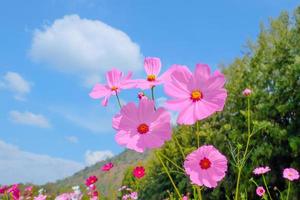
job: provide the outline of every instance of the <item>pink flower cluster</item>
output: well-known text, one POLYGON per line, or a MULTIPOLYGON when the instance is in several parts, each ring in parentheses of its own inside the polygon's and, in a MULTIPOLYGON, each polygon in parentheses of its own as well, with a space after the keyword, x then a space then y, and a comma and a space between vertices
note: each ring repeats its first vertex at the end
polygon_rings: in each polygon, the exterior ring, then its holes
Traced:
POLYGON ((88 177, 85 182, 85 183, 88 188, 88 194, 90 198, 94 200, 98 200, 99 192, 98 192, 95 184, 98 180, 98 178, 97 177, 93 175, 93 176, 88 177))
MULTIPOLYGON (((113 95, 116 95, 120 104, 118 96, 122 89, 139 88, 142 90, 151 89, 152 95, 152 99, 148 98, 143 91, 138 93, 139 104, 130 102, 125 105, 121 105, 120 113, 114 116, 112 121, 113 127, 117 132, 115 139, 118 144, 127 148, 141 153, 147 150, 162 147, 166 141, 171 139, 172 130, 171 125, 171 116, 167 109, 180 112, 177 119, 177 124, 191 125, 210 116, 218 111, 222 111, 227 97, 227 92, 224 86, 226 81, 224 75, 218 71, 211 73, 210 67, 205 64, 197 64, 193 73, 186 66, 180 65, 172 65, 169 70, 163 73, 159 76, 162 64, 159 58, 153 57, 146 57, 144 61, 144 66, 147 76, 143 79, 131 79, 131 73, 123 78, 123 73, 115 69, 108 71, 106 75, 107 84, 96 84, 89 95, 94 99, 104 98, 102 105, 106 106, 109 98, 113 95), (170 98, 165 102, 165 107, 156 107, 154 99, 154 88, 159 85, 163 85, 164 91, 170 98)), ((211 187, 216 187, 218 182, 223 179, 227 170, 227 159, 214 147, 210 145, 204 145, 187 156, 184 165, 186 173, 190 176, 192 183, 202 186, 211 187)), ((145 170, 141 165, 134 169, 133 174, 137 179, 142 178, 145 174, 145 170)), ((102 167, 102 171, 107 171, 111 168, 108 164, 102 167)))
MULTIPOLYGON (((283 178, 284 178, 290 181, 294 181, 299 179, 299 173, 296 169, 292 168, 285 168, 282 173, 283 178)), ((269 166, 265 166, 263 167, 258 167, 253 170, 253 173, 256 175, 263 175, 267 173, 271 170, 269 166)), ((256 194, 261 197, 264 196, 265 192, 265 191, 264 187, 260 186, 258 186, 256 190, 256 194)), ((267 184, 265 181, 265 179, 264 178, 264 183, 267 184)), ((266 187, 268 186, 266 185, 265 185, 266 187)))

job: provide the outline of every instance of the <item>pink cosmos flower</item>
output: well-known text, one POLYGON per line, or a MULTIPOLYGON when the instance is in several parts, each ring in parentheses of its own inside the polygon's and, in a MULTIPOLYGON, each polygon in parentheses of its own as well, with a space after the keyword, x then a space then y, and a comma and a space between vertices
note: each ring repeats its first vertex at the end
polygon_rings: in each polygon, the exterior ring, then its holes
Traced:
POLYGON ((11 194, 13 198, 13 200, 19 200, 20 196, 20 191, 18 187, 18 184, 15 184, 11 186, 7 191, 7 192, 11 194))
POLYGON ((252 92, 252 90, 247 88, 243 91, 243 95, 246 96, 250 96, 252 92))
POLYGON ((91 176, 85 180, 87 181, 85 183, 87 187, 88 185, 88 187, 96 183, 98 180, 96 176, 91 176))
POLYGON ((226 157, 219 152, 214 146, 210 145, 204 145, 188 155, 184 163, 185 172, 189 175, 192 183, 201 186, 203 185, 207 187, 212 188, 217 187, 218 181, 222 180, 225 176, 225 172, 227 171, 227 161, 226 157))
POLYGON ((109 99, 111 95, 115 95, 121 91, 123 89, 127 89, 135 87, 136 84, 135 81, 131 80, 132 73, 130 73, 125 77, 124 78, 122 72, 116 69, 111 69, 113 70, 108 71, 106 75, 107 83, 106 85, 98 84, 96 84, 89 95, 90 97, 95 99, 104 98, 102 102, 102 106, 107 106, 108 102, 108 98, 109 99))
POLYGON ((162 81, 161 77, 158 77, 159 72, 160 74, 161 67, 161 63, 160 58, 154 57, 146 57, 144 60, 144 67, 147 75, 146 79, 143 79, 137 80, 137 87, 143 90, 152 88, 153 87, 162 83, 162 81))
POLYGON ((145 168, 142 166, 138 166, 134 168, 133 173, 134 177, 135 177, 139 179, 143 177, 144 177, 145 173, 145 168))
POLYGON ((177 123, 180 124, 193 125, 197 120, 201 120, 206 118, 218 111, 222 111, 227 97, 227 92, 224 88, 225 80, 224 75, 217 71, 211 74, 209 66, 205 64, 197 64, 195 70, 194 74, 185 66, 176 65, 171 68, 168 77, 164 79, 168 81, 166 81, 164 87, 166 94, 175 99, 168 100, 166 103, 166 107, 171 110, 179 111, 179 115, 177 119, 177 123))
POLYGON ((35 197, 34 196, 34 200, 46 200, 47 199, 47 195, 44 195, 40 194, 39 196, 35 197))
POLYGON ((171 118, 169 112, 163 108, 154 109, 154 103, 152 100, 143 99, 139 101, 138 107, 133 103, 129 103, 121 108, 120 114, 116 115, 113 119, 113 127, 118 131, 115 138, 118 144, 125 146, 130 149, 134 150, 138 152, 144 152, 147 148, 150 149, 161 147, 165 141, 171 139, 171 129, 170 120, 171 118))
POLYGON ((2 194, 6 193, 6 191, 10 188, 6 185, 4 185, 0 187, 0 194, 2 194))
POLYGON ((188 200, 188 197, 187 196, 183 196, 182 200, 188 200))
POLYGON ((283 172, 283 177, 289 180, 290 181, 298 180, 299 178, 299 173, 296 169, 292 168, 285 168, 283 172))
POLYGON ((137 192, 133 192, 130 194, 130 198, 133 200, 137 200, 138 198, 138 193, 137 192))
POLYGON ((260 186, 258 188, 257 186, 256 193, 257 195, 261 197, 265 194, 265 190, 264 187, 260 186))
POLYGON ((272 170, 268 167, 270 166, 266 166, 264 167, 258 167, 253 170, 253 172, 255 175, 259 175, 264 174, 272 170))
POLYGON ((106 164, 102 166, 101 170, 104 171, 110 171, 110 169, 112 169, 114 165, 113 164, 112 162, 108 162, 110 163, 106 163, 106 164))

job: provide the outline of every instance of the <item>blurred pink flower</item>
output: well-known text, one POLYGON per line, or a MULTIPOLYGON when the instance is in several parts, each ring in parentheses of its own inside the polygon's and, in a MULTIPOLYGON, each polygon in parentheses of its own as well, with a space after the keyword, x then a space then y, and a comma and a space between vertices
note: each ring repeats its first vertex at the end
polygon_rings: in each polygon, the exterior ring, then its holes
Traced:
POLYGON ((114 163, 111 162, 104 164, 101 169, 103 171, 110 171, 110 169, 112 169, 114 165, 112 164, 114 163))
POLYGON ((139 179, 145 176, 145 168, 142 166, 138 166, 133 169, 133 173, 134 177, 138 178, 139 179))
POLYGON ((85 180, 87 181, 85 183, 87 187, 88 185, 88 187, 96 183, 98 180, 96 176, 91 176, 85 180))
POLYGON ((18 184, 15 184, 11 186, 7 191, 7 193, 10 193, 12 195, 13 199, 14 200, 19 200, 20 196, 20 191, 18 187, 18 184))
POLYGON ((98 197, 99 196, 99 192, 97 191, 93 191, 92 193, 92 197, 98 197))
POLYGON ((88 186, 88 189, 91 190, 95 190, 96 189, 96 185, 94 184, 92 184, 88 186))
POLYGON ((201 120, 206 118, 213 114, 217 111, 222 111, 227 97, 227 92, 224 86, 225 82, 225 78, 223 74, 218 71, 215 71, 214 74, 211 74, 209 66, 205 64, 197 64, 195 70, 194 74, 185 66, 174 65, 170 70, 168 77, 165 82, 164 89, 165 93, 175 99, 168 100, 166 103, 166 107, 171 110, 179 111, 179 115, 177 119, 177 123, 180 124, 193 125, 197 120, 201 120))
POLYGON ((253 172, 255 175, 259 175, 264 174, 272 170, 268 167, 270 166, 266 166, 264 167, 258 167, 253 170, 253 172))
POLYGON ((130 198, 130 195, 128 194, 126 194, 122 196, 122 200, 126 200, 130 198))
POLYGON ((0 187, 0 194, 2 194, 6 193, 6 191, 10 188, 6 185, 4 185, 0 187))
POLYGON ((133 192, 130 194, 130 198, 133 200, 137 200, 138 198, 138 193, 137 192, 133 192))
POLYGON ((252 90, 247 88, 243 91, 243 95, 246 96, 250 96, 252 92, 252 90))
POLYGON ((222 180, 225 176, 225 172, 227 171, 227 161, 226 157, 219 152, 216 148, 211 145, 204 145, 188 155, 184 163, 185 172, 189 175, 192 183, 201 186, 203 185, 210 188, 213 188, 217 186, 218 181, 222 180))
POLYGON ((36 197, 34 197, 34 200, 46 200, 47 199, 47 195, 43 195, 41 194, 36 197))
POLYGON ((160 74, 161 67, 161 63, 160 58, 154 57, 146 57, 144 60, 144 67, 147 75, 146 79, 141 79, 137 80, 137 87, 143 90, 152 88, 153 87, 162 83, 162 81, 161 77, 158 77, 159 72, 160 74))
POLYGON ((188 200, 188 197, 187 196, 183 196, 182 200, 188 200))
POLYGON ((299 173, 296 169, 292 168, 285 168, 283 172, 283 177, 289 180, 290 181, 298 180, 299 178, 299 173))
POLYGON ((106 75, 107 83, 106 85, 98 84, 95 85, 89 95, 92 98, 97 99, 105 97, 101 104, 106 107, 108 103, 108 99, 109 99, 111 95, 116 95, 116 93, 118 93, 123 89, 127 89, 135 87, 136 84, 135 81, 131 80, 132 73, 130 73, 125 77, 124 78, 122 72, 116 69, 111 69, 113 70, 108 71, 106 75))
POLYGON ((257 186, 256 193, 257 195, 261 197, 265 194, 265 190, 264 187, 260 186, 258 188, 257 186))
POLYGON ((115 138, 118 144, 125 146, 129 149, 134 150, 138 152, 144 152, 145 149, 151 149, 161 147, 165 141, 171 139, 171 127, 170 120, 171 118, 169 112, 163 108, 154 109, 154 103, 152 100, 142 99, 139 103, 138 107, 132 102, 122 107, 120 114, 117 114, 113 119, 113 127, 118 131, 115 138))

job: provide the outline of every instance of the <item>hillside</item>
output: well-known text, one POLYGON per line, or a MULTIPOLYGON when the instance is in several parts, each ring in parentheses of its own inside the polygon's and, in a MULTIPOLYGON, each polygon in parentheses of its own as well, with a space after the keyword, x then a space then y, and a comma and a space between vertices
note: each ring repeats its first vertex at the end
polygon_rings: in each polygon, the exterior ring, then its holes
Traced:
POLYGON ((67 191, 70 191, 72 186, 76 185, 80 185, 83 190, 85 187, 84 185, 85 179, 91 175, 94 175, 98 177, 97 188, 99 188, 102 195, 104 194, 106 196, 109 194, 113 194, 112 196, 116 195, 116 193, 121 184, 123 178, 124 172, 129 166, 134 165, 138 163, 144 162, 147 158, 150 152, 142 153, 144 154, 138 153, 130 150, 126 150, 118 155, 108 160, 99 162, 92 166, 86 168, 78 172, 71 176, 53 183, 49 183, 41 187, 46 189, 47 193, 56 194, 67 191), (113 162, 114 167, 111 171, 107 172, 103 172, 100 170, 101 166, 108 162, 113 162))

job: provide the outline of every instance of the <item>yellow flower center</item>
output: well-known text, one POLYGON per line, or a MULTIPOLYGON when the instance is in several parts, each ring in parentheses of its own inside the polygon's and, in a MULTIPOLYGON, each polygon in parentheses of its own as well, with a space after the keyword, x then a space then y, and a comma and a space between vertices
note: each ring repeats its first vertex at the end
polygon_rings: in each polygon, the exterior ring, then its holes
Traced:
POLYGON ((147 78, 147 80, 151 82, 151 81, 155 81, 156 80, 156 76, 152 74, 153 75, 148 75, 147 78))
POLYGON ((191 99, 194 101, 198 101, 202 99, 203 97, 203 96, 200 90, 194 90, 191 94, 191 99))
POLYGON ((112 91, 117 91, 118 89, 118 87, 114 86, 112 87, 111 88, 112 91))

